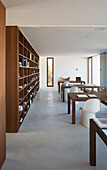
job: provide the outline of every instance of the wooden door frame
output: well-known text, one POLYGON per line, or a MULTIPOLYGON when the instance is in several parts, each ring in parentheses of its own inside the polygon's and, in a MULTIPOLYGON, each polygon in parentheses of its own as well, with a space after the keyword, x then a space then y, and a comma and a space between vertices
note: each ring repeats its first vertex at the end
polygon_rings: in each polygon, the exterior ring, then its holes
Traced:
POLYGON ((54 58, 52 57, 47 57, 47 87, 54 87, 54 58), (52 86, 48 85, 48 59, 52 59, 52 86))
POLYGON ((91 85, 93 82, 93 70, 92 63, 93 65, 92 57, 88 57, 88 84, 89 82, 89 59, 91 59, 91 85))

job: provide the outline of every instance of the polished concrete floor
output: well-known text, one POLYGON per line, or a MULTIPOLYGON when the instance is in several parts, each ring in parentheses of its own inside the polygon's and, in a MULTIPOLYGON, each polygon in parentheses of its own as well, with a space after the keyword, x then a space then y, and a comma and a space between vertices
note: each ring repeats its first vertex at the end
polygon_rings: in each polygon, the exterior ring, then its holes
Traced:
MULTIPOLYGON (((97 135, 97 167, 91 167, 89 163, 89 130, 81 125, 79 122, 79 107, 84 105, 83 101, 76 105, 76 125, 71 125, 71 115, 67 115, 67 103, 62 103, 60 96, 56 90, 48 88, 48 89, 40 90, 38 96, 34 101, 20 129, 19 133, 15 134, 7 134, 7 158, 1 170, 107 170, 107 147, 97 135)), ((101 111, 96 115, 99 117, 107 117, 107 107, 103 105, 101 111)))

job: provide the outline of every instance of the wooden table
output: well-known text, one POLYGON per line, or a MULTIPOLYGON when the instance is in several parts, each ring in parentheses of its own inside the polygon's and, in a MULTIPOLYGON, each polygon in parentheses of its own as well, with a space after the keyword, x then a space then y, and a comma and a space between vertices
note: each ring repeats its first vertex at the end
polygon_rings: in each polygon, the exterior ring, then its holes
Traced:
MULTIPOLYGON (((86 83, 84 82, 86 81, 69 81, 70 83, 81 84, 81 85, 86 83)), ((62 80, 58 81, 58 91, 60 94, 60 84, 66 82, 64 81, 60 81, 62 80)))
MULTIPOLYGON (((103 131, 103 129, 99 128, 99 127, 92 118, 91 120, 90 118, 90 149, 89 147, 90 153, 90 162, 91 166, 96 166, 96 132, 107 146, 107 136, 103 131)), ((107 130, 106 128, 105 130, 107 130)))
MULTIPOLYGON (((93 93, 95 88, 96 88, 99 93, 100 91, 100 86, 92 85, 94 86, 88 85, 73 85, 73 86, 77 86, 82 90, 85 92, 86 88, 91 88, 92 90, 93 93)), ((65 102, 65 89, 67 88, 71 88, 72 86, 72 85, 67 86, 63 84, 62 83, 61 91, 62 95, 61 93, 62 99, 62 101, 65 102)))
POLYGON ((70 114, 70 100, 72 100, 72 124, 75 124, 75 102, 78 101, 85 101, 94 97, 87 97, 86 98, 82 97, 81 98, 77 97, 77 94, 94 94, 98 97, 95 97, 95 98, 97 98, 101 100, 102 101, 107 101, 107 92, 104 93, 102 92, 97 93, 99 92, 92 92, 90 93, 68 93, 68 114, 70 114))

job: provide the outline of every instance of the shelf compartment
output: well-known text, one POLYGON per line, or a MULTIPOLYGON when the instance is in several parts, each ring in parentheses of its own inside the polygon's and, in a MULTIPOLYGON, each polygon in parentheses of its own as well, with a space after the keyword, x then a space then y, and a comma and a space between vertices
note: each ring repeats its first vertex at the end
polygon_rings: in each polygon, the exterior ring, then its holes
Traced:
POLYGON ((19 52, 22 56, 23 54, 24 48, 22 44, 19 44, 19 52))
POLYGON ((19 30, 19 40, 23 45, 23 39, 24 39, 23 35, 19 30))

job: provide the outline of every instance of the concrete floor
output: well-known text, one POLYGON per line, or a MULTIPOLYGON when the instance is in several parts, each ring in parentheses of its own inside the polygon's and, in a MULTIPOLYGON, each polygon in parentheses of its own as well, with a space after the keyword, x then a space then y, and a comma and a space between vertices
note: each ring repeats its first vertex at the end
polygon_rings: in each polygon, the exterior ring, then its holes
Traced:
MULTIPOLYGON (((82 102, 78 103, 76 107, 76 113, 77 117, 76 118, 77 122, 75 126, 71 124, 71 115, 67 115, 67 103, 62 103, 60 96, 56 90, 50 88, 47 90, 40 90, 38 97, 34 101, 20 129, 19 133, 15 134, 7 134, 7 158, 1 170, 107 170, 107 147, 97 135, 97 167, 91 167, 89 163, 89 130, 81 125, 79 122, 79 107, 85 104, 82 102)), ((103 105, 101 111, 96 115, 99 117, 107 117, 107 107, 103 105)))

